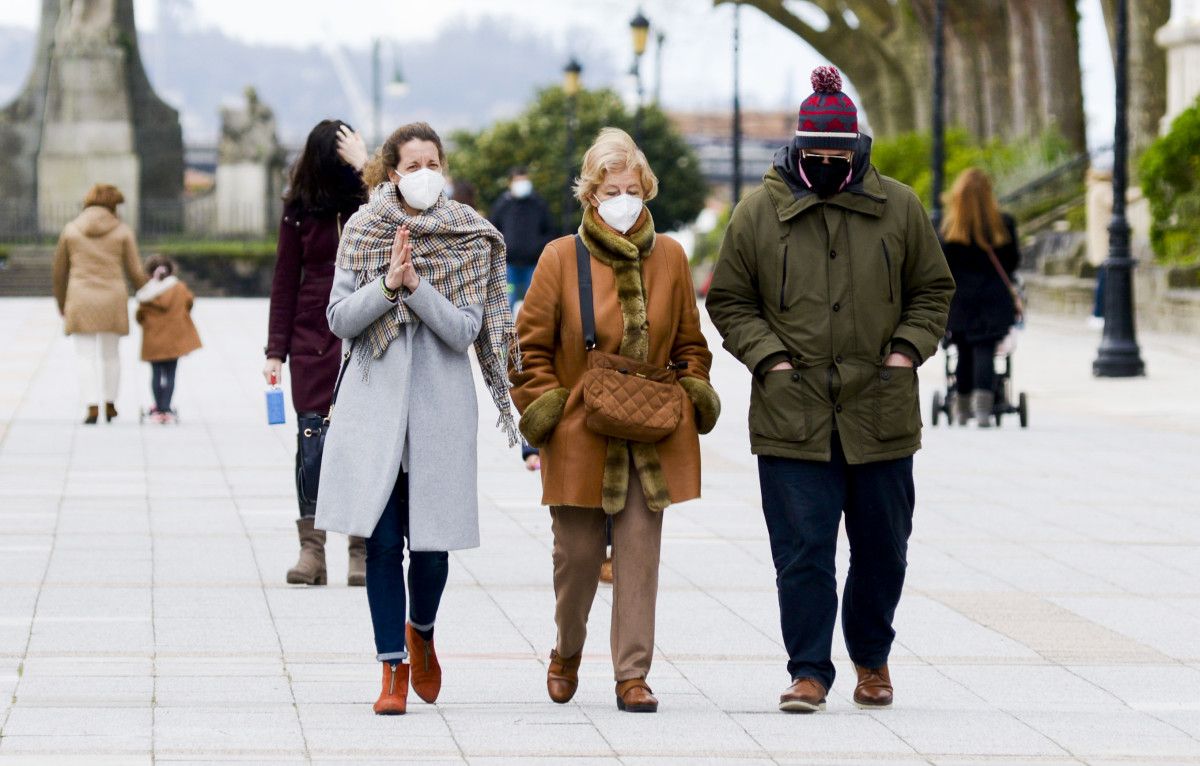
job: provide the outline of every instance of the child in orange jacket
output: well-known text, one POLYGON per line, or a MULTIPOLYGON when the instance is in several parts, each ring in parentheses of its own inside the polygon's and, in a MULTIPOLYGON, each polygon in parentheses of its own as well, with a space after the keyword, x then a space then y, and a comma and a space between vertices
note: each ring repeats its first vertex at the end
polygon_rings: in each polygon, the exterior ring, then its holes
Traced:
POLYGON ((160 423, 170 423, 176 418, 171 406, 178 359, 201 347, 201 341, 190 315, 195 296, 175 274, 176 266, 170 259, 155 255, 146 260, 145 270, 152 278, 135 294, 139 304, 135 318, 143 330, 141 359, 150 363, 152 374, 151 383, 155 404, 150 413, 152 419, 160 423))

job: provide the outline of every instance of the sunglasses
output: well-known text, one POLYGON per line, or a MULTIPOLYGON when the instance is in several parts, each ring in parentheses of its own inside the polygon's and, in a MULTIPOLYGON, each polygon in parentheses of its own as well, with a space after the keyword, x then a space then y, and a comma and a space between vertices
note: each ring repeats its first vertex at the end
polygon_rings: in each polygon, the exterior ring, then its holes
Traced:
POLYGON ((824 161, 829 161, 851 163, 852 156, 837 155, 801 150, 801 159, 814 159, 824 161))

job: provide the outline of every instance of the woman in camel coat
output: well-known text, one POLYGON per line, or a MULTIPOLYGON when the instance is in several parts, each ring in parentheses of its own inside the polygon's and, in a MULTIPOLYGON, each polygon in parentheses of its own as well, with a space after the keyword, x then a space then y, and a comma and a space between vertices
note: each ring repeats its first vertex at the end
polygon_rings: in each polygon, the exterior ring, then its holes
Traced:
POLYGON ((124 201, 122 193, 112 185, 96 184, 85 197, 83 213, 64 227, 56 249, 53 266, 53 289, 60 313, 64 318, 66 334, 73 336, 79 359, 82 392, 88 408, 85 424, 95 424, 98 419, 100 402, 105 404, 105 420, 110 421, 118 415, 114 405, 119 384, 118 340, 129 333, 127 280, 136 290, 148 281, 141 265, 133 232, 116 214, 116 207, 124 201))
POLYGON ((542 449, 543 503, 551 507, 558 640, 548 669, 547 688, 553 702, 566 703, 575 694, 588 617, 605 553, 606 515, 613 518, 613 600, 611 641, 618 709, 631 712, 655 712, 658 704, 645 680, 651 666, 663 511, 669 505, 700 496, 700 455, 698 435, 712 429, 719 414, 719 399, 708 382, 711 356, 702 333, 687 257, 679 243, 654 231, 654 222, 644 202, 655 197, 658 183, 643 154, 625 132, 606 128, 586 154, 575 194, 585 209, 579 236, 589 255, 598 350, 678 370, 680 384, 691 401, 675 431, 656 444, 634 443, 603 436, 587 428, 580 380, 588 365, 581 319, 575 237, 563 237, 550 243, 540 258, 517 325, 523 355, 521 369, 510 368, 513 401, 522 413, 520 428, 529 443, 542 449))

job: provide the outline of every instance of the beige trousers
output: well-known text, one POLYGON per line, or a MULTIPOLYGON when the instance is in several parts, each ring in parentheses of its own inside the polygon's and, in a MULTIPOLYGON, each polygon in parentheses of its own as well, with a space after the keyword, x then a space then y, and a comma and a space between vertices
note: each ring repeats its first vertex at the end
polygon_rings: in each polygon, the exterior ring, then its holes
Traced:
MULTIPOLYGON (((648 510, 636 469, 631 466, 629 491, 624 509, 613 517, 613 586, 610 642, 616 682, 647 677, 654 652, 655 618, 663 514, 648 510)), ((588 618, 598 586, 599 571, 606 552, 606 516, 601 508, 552 507, 554 582, 556 600, 557 652, 564 657, 572 657, 582 651, 586 639, 588 618)))

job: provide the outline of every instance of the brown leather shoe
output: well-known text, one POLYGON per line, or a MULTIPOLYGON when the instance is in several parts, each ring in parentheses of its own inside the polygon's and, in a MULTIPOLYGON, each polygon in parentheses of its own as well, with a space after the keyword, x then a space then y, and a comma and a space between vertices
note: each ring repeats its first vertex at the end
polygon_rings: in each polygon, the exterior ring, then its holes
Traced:
POLYGON ((86 425, 95 425, 98 421, 99 413, 99 409, 98 405, 89 405, 85 419, 83 422, 86 425))
POLYGON ((383 662, 383 673, 381 694, 372 708, 377 715, 401 715, 406 713, 407 695, 409 683, 409 665, 400 663, 383 662))
POLYGON ((812 678, 797 678, 780 697, 779 709, 786 712, 809 713, 826 710, 826 688, 812 678))
POLYGON ((636 713, 653 713, 658 711, 658 701, 644 679, 631 679, 617 683, 616 687, 617 707, 620 711, 636 713))
POLYGON ((872 669, 863 667, 855 664, 858 681, 853 696, 854 703, 860 708, 886 708, 891 706, 893 701, 893 690, 887 665, 872 669))
POLYGON ((409 663, 411 670, 411 687, 425 703, 434 703, 439 695, 442 681, 442 672, 434 649, 433 640, 425 641, 410 624, 406 622, 406 640, 409 652, 409 663))
POLYGON ((106 402, 105 407, 105 421, 110 422, 118 416, 118 413, 113 402, 106 402))
POLYGON ((550 698, 556 703, 565 704, 572 699, 578 687, 578 670, 582 656, 582 651, 570 658, 561 658, 556 649, 551 652, 550 662, 547 673, 547 686, 550 698))

